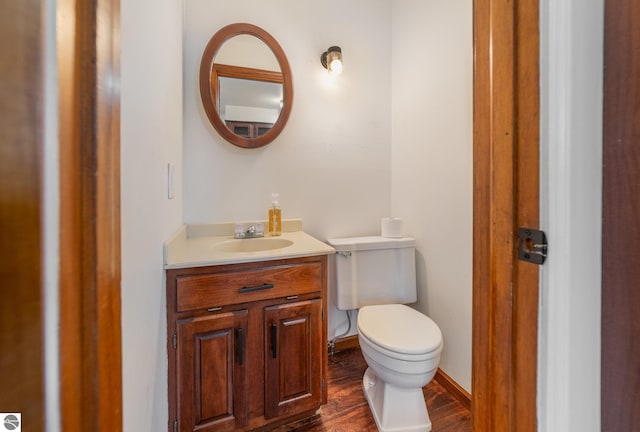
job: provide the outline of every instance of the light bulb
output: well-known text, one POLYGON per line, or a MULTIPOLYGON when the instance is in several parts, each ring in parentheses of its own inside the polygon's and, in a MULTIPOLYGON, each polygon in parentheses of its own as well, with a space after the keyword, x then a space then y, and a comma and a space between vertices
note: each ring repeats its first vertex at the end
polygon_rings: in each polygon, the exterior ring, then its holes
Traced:
POLYGON ((342 73, 343 65, 342 66, 342 61, 339 59, 334 59, 330 64, 328 69, 331 75, 338 75, 342 73))

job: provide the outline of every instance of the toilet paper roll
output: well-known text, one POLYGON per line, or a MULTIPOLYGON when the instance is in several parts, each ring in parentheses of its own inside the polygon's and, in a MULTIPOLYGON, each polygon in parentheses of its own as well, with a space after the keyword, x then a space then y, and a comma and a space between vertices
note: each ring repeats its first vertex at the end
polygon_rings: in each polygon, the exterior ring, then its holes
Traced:
POLYGON ((401 218, 381 218, 381 233, 382 237, 395 238, 399 238, 403 237, 403 222, 401 218))

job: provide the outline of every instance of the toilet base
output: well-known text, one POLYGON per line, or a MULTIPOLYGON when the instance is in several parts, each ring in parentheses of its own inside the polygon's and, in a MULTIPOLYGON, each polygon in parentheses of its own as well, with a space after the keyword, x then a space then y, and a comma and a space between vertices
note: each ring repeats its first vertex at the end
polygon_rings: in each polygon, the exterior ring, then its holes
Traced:
POLYGON ((422 388, 410 389, 397 387, 383 381, 368 367, 363 377, 363 390, 377 426, 380 432, 430 432, 432 426, 424 399, 422 388))

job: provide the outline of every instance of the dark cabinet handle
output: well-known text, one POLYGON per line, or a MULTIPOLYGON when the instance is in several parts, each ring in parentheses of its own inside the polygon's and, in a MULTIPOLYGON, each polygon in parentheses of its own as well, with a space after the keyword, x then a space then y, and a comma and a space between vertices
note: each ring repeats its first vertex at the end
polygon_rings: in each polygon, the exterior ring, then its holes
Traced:
POLYGON ((237 335, 237 353, 238 363, 239 365, 243 365, 244 342, 244 333, 242 328, 238 328, 236 331, 237 335))
POLYGON ((271 328, 271 344, 272 358, 277 358, 277 325, 272 323, 271 328))
POLYGON ((239 289, 238 288, 238 293, 244 293, 263 290, 274 288, 274 285, 265 283, 263 285, 247 287, 246 286, 239 289))

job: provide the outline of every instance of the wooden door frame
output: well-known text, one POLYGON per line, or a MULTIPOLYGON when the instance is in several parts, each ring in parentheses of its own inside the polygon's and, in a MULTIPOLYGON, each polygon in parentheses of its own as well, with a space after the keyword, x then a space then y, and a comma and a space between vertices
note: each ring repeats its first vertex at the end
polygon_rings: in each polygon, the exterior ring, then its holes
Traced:
POLYGON ((59 108, 60 220, 59 332, 61 428, 65 431, 82 431, 117 432, 122 430, 121 315, 120 300, 120 127, 119 60, 120 0, 57 0, 57 41, 59 108))
POLYGON ((473 430, 477 432, 510 431, 536 431, 537 332, 538 320, 538 266, 517 260, 518 226, 537 228, 539 223, 539 34, 538 23, 539 5, 537 0, 474 0, 474 191, 472 403, 473 430))

